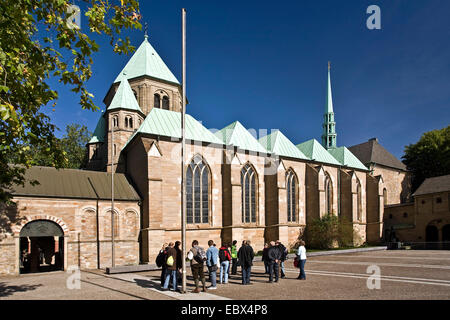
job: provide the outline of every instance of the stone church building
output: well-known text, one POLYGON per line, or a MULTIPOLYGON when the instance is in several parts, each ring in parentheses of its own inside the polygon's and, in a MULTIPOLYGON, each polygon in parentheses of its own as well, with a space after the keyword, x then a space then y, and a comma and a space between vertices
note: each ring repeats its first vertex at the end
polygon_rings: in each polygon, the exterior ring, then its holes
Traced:
MULTIPOLYGON (((111 265, 112 231, 115 236, 116 265, 153 263, 162 243, 181 239, 181 85, 145 36, 144 40, 112 84, 104 99, 106 110, 100 116, 92 138, 87 145, 89 162, 85 170, 78 170, 35 167, 27 171, 27 178, 39 180, 39 185, 28 184, 13 191, 16 206, 4 208, 0 238, 0 273, 19 273, 25 270, 32 272, 44 268, 65 269, 72 264, 84 268, 104 268, 111 265), (111 173, 114 169, 114 215, 111 211, 111 173), (110 227, 114 216, 114 232, 110 227)), ((390 175, 372 168, 345 146, 337 147, 336 125, 333 108, 330 72, 328 68, 327 100, 324 114, 322 142, 312 139, 295 145, 278 129, 257 139, 238 120, 215 132, 210 131, 190 115, 186 114, 186 155, 184 168, 186 177, 187 244, 196 238, 204 247, 210 238, 219 245, 223 242, 250 240, 256 251, 261 250, 265 242, 278 239, 288 246, 292 246, 302 237, 309 222, 329 212, 346 218, 354 225, 354 244, 380 242, 383 230, 383 213, 387 190, 389 199, 400 200, 401 186, 390 187, 390 175)))

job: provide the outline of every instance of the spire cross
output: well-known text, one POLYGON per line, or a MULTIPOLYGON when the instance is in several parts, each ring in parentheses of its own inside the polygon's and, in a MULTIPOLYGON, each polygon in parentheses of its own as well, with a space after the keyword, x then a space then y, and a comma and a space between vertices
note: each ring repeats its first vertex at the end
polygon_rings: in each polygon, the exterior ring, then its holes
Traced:
POLYGON ((328 70, 332 69, 331 68, 331 63, 332 62, 328 61, 328 70))
POLYGON ((146 40, 148 37, 148 24, 149 23, 145 22, 144 27, 144 36, 146 40))

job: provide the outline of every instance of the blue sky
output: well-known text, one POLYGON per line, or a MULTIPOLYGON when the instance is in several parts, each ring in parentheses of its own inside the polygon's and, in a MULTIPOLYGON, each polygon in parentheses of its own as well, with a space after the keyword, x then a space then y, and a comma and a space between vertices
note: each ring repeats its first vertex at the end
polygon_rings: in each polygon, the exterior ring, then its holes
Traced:
MULTIPOLYGON (((181 82, 181 8, 187 8, 187 95, 190 103, 186 110, 208 128, 219 129, 238 119, 248 129, 279 129, 295 144, 314 138, 320 141, 322 120, 326 101, 327 62, 331 60, 331 75, 338 146, 352 146, 376 136, 382 145, 399 158, 403 155, 404 146, 417 141, 424 132, 445 127, 450 124, 450 23, 448 16, 450 0, 416 0, 276 1, 205 1, 141 1, 142 23, 149 22, 149 41, 181 82), (377 4, 381 9, 381 30, 370 30, 366 28, 367 6, 377 4)), ((101 44, 100 51, 94 55, 93 75, 87 87, 95 96, 94 102, 104 110, 103 99, 113 81, 130 57, 114 54, 108 42, 97 36, 93 36, 101 44)), ((77 97, 61 84, 55 84, 60 95, 55 111, 47 113, 62 131, 68 123, 86 124, 93 132, 100 113, 80 109, 77 97)), ((127 32, 136 48, 143 40, 143 31, 127 32)), ((82 19, 82 29, 88 33, 86 21, 82 19)), ((82 7, 81 1, 74 2, 82 7)))

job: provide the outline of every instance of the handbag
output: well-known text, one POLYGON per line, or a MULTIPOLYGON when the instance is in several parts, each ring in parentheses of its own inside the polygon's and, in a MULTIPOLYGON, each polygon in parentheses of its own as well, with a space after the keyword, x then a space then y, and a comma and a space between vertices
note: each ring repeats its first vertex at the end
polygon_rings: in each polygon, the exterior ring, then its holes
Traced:
POLYGON ((294 259, 293 263, 295 268, 298 268, 299 266, 299 259, 297 255, 294 259))

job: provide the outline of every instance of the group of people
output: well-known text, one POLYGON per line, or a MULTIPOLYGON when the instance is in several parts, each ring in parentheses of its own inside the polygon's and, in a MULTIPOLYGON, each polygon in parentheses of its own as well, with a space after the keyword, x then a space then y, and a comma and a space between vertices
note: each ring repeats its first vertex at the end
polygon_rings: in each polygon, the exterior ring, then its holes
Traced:
MULTIPOLYGON (((235 239, 232 244, 223 242, 219 250, 213 240, 209 240, 207 250, 200 246, 197 240, 193 240, 191 248, 188 253, 187 258, 190 262, 191 270, 195 285, 194 293, 200 293, 200 282, 201 284, 203 293, 207 291, 204 269, 205 263, 208 271, 210 285, 207 289, 212 290, 217 289, 217 272, 219 269, 219 284, 228 284, 229 275, 237 275, 237 266, 240 266, 242 271, 242 284, 247 285, 251 284, 250 280, 252 267, 255 254, 250 240, 244 240, 238 251, 237 248, 237 242, 235 239)), ((163 291, 169 290, 170 279, 172 282, 172 291, 179 291, 177 284, 181 282, 182 256, 182 252, 180 248, 181 242, 177 241, 174 243, 164 244, 159 253, 156 259, 157 266, 162 268, 161 275, 161 285, 163 291)), ((278 240, 265 244, 262 258, 265 268, 265 273, 269 275, 269 282, 278 282, 280 270, 282 279, 286 277, 285 265, 288 255, 288 249, 278 240)), ((300 269, 300 273, 297 279, 304 280, 306 279, 304 268, 306 260, 305 242, 301 241, 295 260, 295 265, 300 269)))

